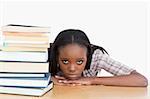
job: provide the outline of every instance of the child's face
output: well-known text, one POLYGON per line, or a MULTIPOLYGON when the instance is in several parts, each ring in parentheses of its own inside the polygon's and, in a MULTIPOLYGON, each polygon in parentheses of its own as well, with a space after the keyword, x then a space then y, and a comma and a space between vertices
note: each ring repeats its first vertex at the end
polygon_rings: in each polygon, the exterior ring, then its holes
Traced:
POLYGON ((59 48, 58 62, 60 66, 60 68, 62 71, 64 75, 67 79, 79 79, 77 78, 81 77, 83 71, 85 67, 87 60, 87 50, 86 48, 76 44, 69 44, 63 47, 59 48))

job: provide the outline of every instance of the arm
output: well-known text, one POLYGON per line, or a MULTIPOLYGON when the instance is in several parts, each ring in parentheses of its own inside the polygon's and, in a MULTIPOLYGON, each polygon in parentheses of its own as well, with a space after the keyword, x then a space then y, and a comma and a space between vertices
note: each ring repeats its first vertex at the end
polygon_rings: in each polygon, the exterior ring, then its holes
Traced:
POLYGON ((144 76, 137 72, 133 69, 115 60, 111 58, 107 55, 103 54, 101 54, 99 50, 96 50, 94 54, 95 54, 95 57, 94 58, 96 62, 96 66, 97 68, 95 69, 103 69, 110 73, 114 75, 113 77, 103 77, 95 78, 93 83, 95 84, 99 84, 101 83, 103 85, 107 85, 124 86, 147 86, 148 81, 147 80, 144 76))
POLYGON ((137 71, 132 71, 134 72, 130 72, 132 73, 128 75, 115 76, 111 77, 82 77, 76 80, 74 80, 61 79, 57 80, 62 84, 71 85, 102 85, 117 86, 126 86, 130 87, 128 86, 135 87, 146 87, 148 85, 148 81, 144 76, 139 73, 135 72, 137 71))
POLYGON ((148 85, 148 81, 144 76, 139 73, 135 71, 132 71, 134 72, 130 72, 132 73, 128 75, 115 76, 111 77, 99 77, 93 78, 92 82, 90 83, 93 84, 98 84, 105 85, 120 86, 129 86, 142 87, 146 87, 148 85))

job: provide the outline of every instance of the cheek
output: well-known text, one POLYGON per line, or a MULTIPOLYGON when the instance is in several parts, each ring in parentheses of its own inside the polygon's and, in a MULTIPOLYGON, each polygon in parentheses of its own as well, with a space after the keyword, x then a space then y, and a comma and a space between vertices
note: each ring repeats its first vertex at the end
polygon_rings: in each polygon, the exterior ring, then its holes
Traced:
POLYGON ((83 72, 85 68, 86 64, 86 63, 81 64, 83 65, 77 65, 77 68, 78 72, 83 72))
POLYGON ((68 67, 66 66, 60 62, 59 63, 60 69, 66 69, 68 67))
POLYGON ((68 71, 68 67, 65 65, 61 63, 59 63, 60 67, 59 65, 61 71, 63 72, 67 72, 68 71))
POLYGON ((80 67, 80 70, 84 71, 83 70, 85 69, 85 65, 87 64, 84 64, 80 67))

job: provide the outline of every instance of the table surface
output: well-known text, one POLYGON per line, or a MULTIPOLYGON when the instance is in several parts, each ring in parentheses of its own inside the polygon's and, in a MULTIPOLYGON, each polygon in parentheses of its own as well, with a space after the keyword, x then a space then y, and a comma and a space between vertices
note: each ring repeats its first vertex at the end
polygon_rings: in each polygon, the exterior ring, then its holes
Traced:
POLYGON ((16 95, 6 94, 0 94, 0 99, 150 99, 150 86, 146 87, 123 87, 105 86, 96 85, 88 86, 61 86, 55 85, 53 89, 41 97, 27 96, 16 95))

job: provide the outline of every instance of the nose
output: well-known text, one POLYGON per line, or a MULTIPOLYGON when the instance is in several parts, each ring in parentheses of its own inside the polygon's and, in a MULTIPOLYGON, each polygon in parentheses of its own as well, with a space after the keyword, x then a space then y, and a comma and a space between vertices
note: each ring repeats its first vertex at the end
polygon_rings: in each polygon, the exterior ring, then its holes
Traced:
POLYGON ((73 64, 72 63, 69 67, 69 72, 73 73, 74 72, 76 71, 75 65, 73 64))

